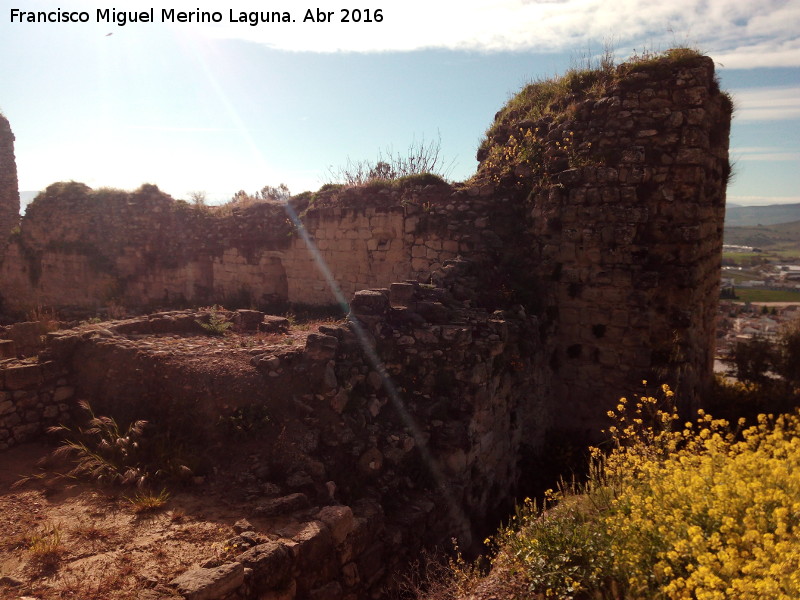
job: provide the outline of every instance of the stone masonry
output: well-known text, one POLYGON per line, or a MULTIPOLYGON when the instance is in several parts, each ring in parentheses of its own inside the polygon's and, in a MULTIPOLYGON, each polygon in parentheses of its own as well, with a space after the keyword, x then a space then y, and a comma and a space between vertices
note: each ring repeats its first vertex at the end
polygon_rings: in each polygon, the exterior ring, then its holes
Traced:
POLYGON ((674 385, 687 409, 696 403, 712 375, 714 305, 717 299, 726 181, 730 170, 727 156, 730 102, 717 86, 710 58, 689 54, 620 67, 602 94, 590 87, 553 100, 545 113, 533 119, 504 108, 481 150, 479 171, 468 183, 451 185, 427 176, 393 183, 379 182, 352 189, 330 186, 297 196, 286 205, 264 202, 220 213, 199 210, 146 184, 134 192, 94 190, 77 183, 53 184, 31 204, 0 265, 0 290, 7 308, 23 311, 39 304, 94 309, 116 302, 137 309, 218 302, 231 306, 329 305, 350 298, 355 291, 406 281, 437 283, 448 261, 463 257, 474 266, 474 277, 451 290, 457 299, 492 310, 520 306, 537 317, 542 338, 536 351, 548 363, 555 380, 552 401, 571 405, 557 427, 591 437, 602 427, 606 409, 620 396, 642 391, 641 380, 674 385), (498 155, 525 157, 510 168, 493 160, 498 155), (337 285, 332 288, 321 265, 328 268, 337 285))
POLYGON ((642 379, 656 385, 669 382, 682 400, 684 409, 693 409, 709 383, 713 367, 716 306, 718 302, 726 186, 729 173, 728 144, 731 101, 716 86, 712 59, 697 57, 679 66, 667 63, 648 70, 635 70, 620 79, 605 97, 574 98, 565 119, 544 118, 522 125, 539 131, 552 170, 533 184, 528 197, 530 231, 534 247, 533 270, 541 283, 542 313, 552 316, 555 326, 551 362, 557 383, 554 394, 572 407, 565 415, 564 429, 589 431, 597 426, 613 397, 644 391, 642 379))
MULTIPOLYGON (((135 308, 218 302, 250 308, 221 313, 253 338, 217 347, 197 342, 212 311, 169 311, 48 333, 44 345, 33 324, 19 324, 0 331, 0 449, 30 438, 50 422, 65 418, 79 398, 120 420, 187 421, 194 434, 210 444, 219 439, 218 425, 245 408, 265 407, 271 418, 259 464, 241 477, 251 497, 265 499, 248 517, 278 519, 267 533, 240 527, 237 554, 196 566, 168 584, 186 598, 379 598, 388 580, 422 546, 440 544, 455 535, 464 548, 483 534, 475 525, 491 523, 506 510, 524 475, 521 459, 530 449, 546 455, 545 436, 562 433, 577 441, 598 437, 606 412, 620 396, 643 391, 642 380, 674 386, 685 409, 695 407, 711 377, 728 159, 730 101, 717 87, 710 58, 678 55, 618 68, 605 87, 578 87, 533 117, 512 105, 499 113, 479 153, 480 167, 472 181, 451 185, 429 176, 350 189, 331 186, 293 198, 287 205, 264 202, 215 214, 172 199, 148 184, 133 192, 91 189, 78 183, 53 184, 30 206, 0 263, 0 291, 7 307, 21 311, 41 303, 62 308, 95 309, 112 302, 135 308), (305 334, 302 348, 287 333, 289 322, 251 308, 293 304, 326 305, 348 299, 349 319, 305 334), (322 260, 336 282, 332 287, 318 261, 322 260)), ((15 177, 0 193, 9 215, 18 204, 15 177)), ((5 152, 0 128, 0 170, 5 152)))
POLYGON ((19 216, 20 204, 14 147, 14 137, 7 119, 0 113, 0 261, 2 261, 10 234, 19 224, 19 216))

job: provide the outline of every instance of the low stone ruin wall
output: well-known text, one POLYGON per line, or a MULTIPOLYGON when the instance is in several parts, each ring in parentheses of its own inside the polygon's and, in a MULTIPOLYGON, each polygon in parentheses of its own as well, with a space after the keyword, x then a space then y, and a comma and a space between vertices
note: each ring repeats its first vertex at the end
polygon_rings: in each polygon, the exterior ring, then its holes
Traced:
MULTIPOLYGON (((179 311, 52 332, 38 362, 8 372, 26 374, 36 391, 24 397, 51 398, 47 413, 62 418, 67 394, 90 401, 97 414, 108 414, 123 422, 133 419, 181 422, 210 447, 226 438, 217 425, 247 407, 264 406, 270 417, 257 467, 240 475, 251 499, 263 499, 244 516, 259 526, 237 546, 245 551, 191 570, 175 586, 216 586, 248 598, 339 598, 381 594, 389 576, 408 563, 422 546, 447 545, 453 536, 467 549, 510 507, 521 476, 518 459, 524 447, 538 447, 551 420, 545 402, 550 384, 545 366, 536 362, 540 323, 521 308, 491 313, 471 306, 444 288, 410 282, 355 294, 350 320, 307 333, 303 347, 285 343, 286 320, 250 310, 222 314, 237 324, 239 347, 224 346, 226 338, 209 338, 201 325, 212 313, 179 311), (57 374, 46 387, 43 373, 48 369, 57 374)), ((439 275, 445 284, 465 280, 473 267, 461 260, 446 264, 439 275)), ((14 415, 26 406, 20 393, 14 415)))
POLYGON ((189 569, 177 578, 158 587, 174 590, 186 599, 202 598, 206 600, 290 600, 294 598, 306 598, 318 600, 352 600, 380 595, 381 581, 387 574, 387 563, 391 563, 388 545, 383 541, 387 533, 383 512, 380 506, 370 501, 356 502, 353 507, 339 505, 311 506, 306 495, 297 493, 272 500, 255 509, 255 518, 271 517, 277 523, 270 534, 259 533, 249 520, 243 519, 233 525, 237 535, 227 541, 226 545, 240 548, 228 561, 210 560, 189 569))
MULTIPOLYGON (((69 383, 68 372, 61 366, 52 361, 18 360, 12 358, 0 361, 0 450, 4 450, 21 443, 40 437, 48 427, 68 421, 74 405, 75 389, 69 383)), ((3 344, 0 340, 0 347, 6 346, 6 353, 10 342, 3 344)))
POLYGON ((482 253, 492 221, 501 214, 496 201, 476 193, 480 190, 442 183, 323 191, 294 199, 287 205, 265 202, 233 209, 229 214, 199 209, 176 201, 150 185, 133 192, 94 190, 77 183, 54 184, 30 205, 0 264, 3 300, 7 310, 27 311, 39 305, 93 309, 115 303, 137 308, 218 303, 259 306, 297 304, 326 306, 340 302, 323 270, 328 269, 346 300, 356 291, 409 279, 429 280, 431 271, 440 268, 446 259, 482 253), (303 233, 291 217, 301 212, 303 233))

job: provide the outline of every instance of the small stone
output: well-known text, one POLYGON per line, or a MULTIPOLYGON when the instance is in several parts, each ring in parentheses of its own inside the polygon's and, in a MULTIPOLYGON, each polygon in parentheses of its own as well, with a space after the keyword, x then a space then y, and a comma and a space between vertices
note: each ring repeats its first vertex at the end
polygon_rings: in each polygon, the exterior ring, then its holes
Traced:
POLYGON ((311 476, 307 473, 303 471, 297 471, 289 476, 286 481, 287 486, 290 488, 301 488, 306 486, 313 485, 313 480, 311 476))
POLYGON ((370 475, 378 474, 381 470, 383 465, 383 454, 376 448, 371 448, 364 453, 359 459, 358 463, 359 469, 363 474, 370 475))
POLYGON ((353 529, 355 525, 352 509, 347 506, 328 506, 321 509, 316 517, 330 529, 334 545, 342 543, 353 529))
POLYGON ((66 386, 56 388, 53 397, 53 401, 60 403, 72 397, 75 391, 74 387, 66 386))
POLYGON ((254 529, 253 525, 246 519, 241 519, 233 524, 233 529, 237 534, 241 533, 245 531, 253 531, 254 529))

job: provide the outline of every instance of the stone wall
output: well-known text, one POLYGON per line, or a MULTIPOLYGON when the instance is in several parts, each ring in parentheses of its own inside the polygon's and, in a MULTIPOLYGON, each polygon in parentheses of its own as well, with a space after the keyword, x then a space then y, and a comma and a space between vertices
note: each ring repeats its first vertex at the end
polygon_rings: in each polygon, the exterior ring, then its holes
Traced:
POLYGON ((14 228, 19 224, 19 216, 20 204, 16 166, 14 151, 14 137, 7 119, 0 113, 0 261, 2 261, 9 236, 14 228))
MULTIPOLYGON (((21 441, 67 413, 72 397, 91 400, 98 411, 118 418, 190 423, 193 434, 212 443, 216 424, 248 406, 266 407, 272 419, 258 467, 241 475, 255 496, 268 498, 253 514, 286 519, 269 532, 242 537, 251 548, 223 563, 211 561, 172 583, 182 592, 244 598, 351 598, 381 595, 387 577, 422 547, 459 537, 463 547, 482 536, 475 524, 494 524, 520 483, 525 449, 542 451, 547 434, 565 431, 574 442, 596 437, 617 397, 643 390, 641 380, 675 386, 686 409, 694 406, 711 378, 728 160, 729 99, 716 86, 711 59, 684 52, 598 74, 573 74, 557 96, 547 97, 548 87, 530 88, 500 112, 479 152, 480 168, 470 183, 449 185, 428 176, 349 189, 329 187, 293 198, 287 205, 266 202, 209 212, 172 199, 149 184, 133 192, 91 190, 79 183, 54 184, 30 206, 0 265, 0 290, 7 306, 21 310, 39 304, 96 308, 112 301, 139 308, 184 303, 264 306, 291 303, 323 305, 350 298, 351 320, 306 335, 302 346, 256 338, 214 348, 195 342, 210 312, 169 312, 53 333, 37 359, 16 360, 8 341, 0 347, 0 449, 21 441), (544 101, 527 111, 524 95, 544 101)), ((241 329, 287 327, 253 310, 227 314, 241 329)), ((6 183, 5 209, 14 208, 6 183)))
MULTIPOLYGON (((51 361, 38 362, 38 361, 5 360, 0 363, 0 450, 4 450, 21 443, 40 437, 48 427, 68 421, 73 408, 74 390, 67 378, 67 372, 51 361)), ((7 346, 14 343, 7 340, 2 346, 7 346)), ((4 350, 6 354, 12 351, 4 350)))
POLYGON ((510 165, 497 162, 491 144, 482 147, 479 177, 522 192, 516 196, 527 206, 531 246, 530 272, 538 282, 542 313, 555 327, 550 346, 556 397, 570 406, 559 426, 570 431, 594 432, 618 396, 647 392, 664 382, 676 389, 685 409, 696 408, 713 370, 715 315, 718 300, 726 185, 729 173, 728 144, 731 100, 717 88, 712 59, 688 53, 621 67, 608 76, 604 93, 596 94, 598 83, 553 102, 548 113, 526 118, 509 111, 499 114, 491 143, 522 159, 510 165), (640 381, 650 380, 649 390, 640 381))
POLYGON ((0 269, 5 300, 10 309, 24 310, 38 305, 99 307, 113 300, 131 307, 166 306, 183 303, 201 304, 214 302, 262 305, 294 303, 314 305, 336 304, 337 300, 319 264, 329 268, 346 299, 357 290, 428 274, 446 258, 454 258, 460 247, 433 230, 429 236, 417 229, 418 218, 408 217, 416 208, 402 205, 412 197, 418 203, 445 203, 453 192, 447 184, 404 190, 351 190, 341 194, 340 203, 309 208, 306 198, 291 204, 291 211, 303 213, 303 225, 319 254, 309 252, 306 239, 292 223, 285 206, 264 202, 229 212, 198 210, 163 194, 151 185, 132 193, 104 190, 93 191, 82 184, 53 185, 30 206, 23 221, 21 234, 12 245, 0 269))
POLYGON ((396 571, 413 559, 422 546, 446 545, 453 536, 467 549, 506 511, 523 475, 517 458, 525 448, 540 448, 552 416, 545 400, 551 396, 548 368, 538 352, 540 322, 521 308, 490 312, 456 299, 450 290, 471 281, 474 265, 460 260, 442 266, 443 288, 411 283, 394 283, 389 289, 360 291, 353 297, 351 319, 307 334, 302 348, 283 343, 291 339, 262 338, 254 330, 286 331, 287 322, 251 310, 223 314, 237 323, 240 345, 231 346, 221 337, 218 350, 199 324, 210 314, 179 311, 49 333, 47 347, 25 371, 49 398, 63 402, 66 394, 90 401, 96 413, 112 415, 120 422, 143 418, 155 424, 170 422, 173 432, 184 426, 213 453, 220 438, 231 444, 218 424, 247 406, 264 406, 270 417, 269 428, 259 434, 258 450, 250 444, 248 453, 259 458, 252 470, 238 475, 252 496, 263 499, 257 506, 241 505, 246 518, 281 517, 226 566, 208 563, 174 585, 194 585, 185 579, 215 580, 222 571, 252 569, 245 580, 236 576, 238 597, 260 597, 267 592, 305 599, 325 588, 337 591, 332 597, 379 595, 396 571), (42 388, 42 372, 51 365, 69 374, 70 387, 62 379, 42 388))
POLYGON ((571 405, 559 427, 591 435, 603 425, 605 411, 621 395, 641 391, 641 380, 673 385, 689 409, 712 377, 714 309, 717 301, 725 195, 730 102, 715 83, 712 60, 685 50, 619 67, 614 71, 570 75, 554 96, 547 86, 527 88, 499 114, 478 154, 482 164, 468 183, 448 185, 430 176, 347 189, 331 186, 295 197, 287 205, 265 202, 218 211, 202 210, 174 200, 147 184, 135 192, 92 190, 80 184, 54 184, 30 206, 0 268, 1 292, 7 305, 21 311, 38 304, 95 308, 115 301, 135 308, 220 302, 229 306, 326 305, 350 298, 355 291, 406 281, 440 282, 449 260, 465 257, 475 267, 471 279, 452 288, 453 297, 490 310, 520 306, 538 318, 542 339, 535 353, 546 360, 557 382, 554 397, 571 405), (528 95, 543 100, 533 112, 524 107, 528 95))

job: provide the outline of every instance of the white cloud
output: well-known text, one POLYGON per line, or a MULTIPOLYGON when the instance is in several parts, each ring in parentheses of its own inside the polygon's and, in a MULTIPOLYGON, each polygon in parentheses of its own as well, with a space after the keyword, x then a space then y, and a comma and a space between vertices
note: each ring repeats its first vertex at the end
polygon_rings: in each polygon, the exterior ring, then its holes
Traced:
POLYGON ((773 120, 800 118, 800 86, 791 86, 789 87, 757 88, 731 91, 735 108, 734 117, 737 122, 773 120))
MULTIPOLYGON (((738 0, 676 0, 657 2, 649 0, 462 0, 458 3, 424 0, 385 0, 370 7, 370 18, 374 21, 376 9, 381 11, 381 22, 366 22, 366 8, 361 8, 361 22, 341 23, 343 4, 337 0, 317 0, 311 10, 316 16, 316 9, 332 13, 333 23, 303 22, 307 8, 285 0, 265 4, 262 0, 233 0, 223 3, 206 0, 171 0, 169 4, 155 8, 158 23, 162 7, 190 13, 219 11, 223 22, 216 24, 176 23, 167 25, 182 35, 204 35, 219 38, 247 40, 283 50, 321 52, 362 52, 407 51, 432 48, 483 51, 571 52, 593 46, 598 49, 605 40, 613 40, 619 49, 620 58, 626 57, 629 50, 664 49, 677 45, 696 46, 728 68, 749 68, 769 66, 800 66, 800 3, 796 0, 762 0, 757 3, 738 0), (239 13, 289 11, 296 23, 271 22, 251 26, 246 20, 230 23, 230 11, 238 18, 239 13)), ((141 0, 116 0, 117 11, 141 10, 141 0)), ((98 0, 72 0, 92 11, 98 7, 98 0)))
POLYGON ((784 152, 777 149, 768 149, 764 148, 757 151, 748 151, 744 149, 731 149, 730 154, 736 162, 747 161, 756 161, 783 162, 800 161, 800 152, 784 152))
MULTIPOLYGON (((482 51, 525 50, 544 52, 572 51, 613 38, 620 48, 665 48, 678 44, 696 45, 728 67, 745 68, 760 66, 800 66, 800 3, 771 0, 755 3, 744 3, 739 0, 712 0, 702 3, 691 0, 655 3, 649 0, 566 0, 559 2, 520 0, 463 0, 457 4, 416 0, 386 0, 373 8, 381 8, 383 21, 379 23, 339 23, 342 4, 328 0, 317 0, 320 10, 333 12, 334 23, 302 23, 306 9, 291 10, 296 23, 266 23, 253 27, 243 23, 228 24, 228 11, 264 11, 264 5, 250 0, 233 1, 222 9, 225 23, 197 28, 212 36, 247 40, 286 50, 326 52, 339 51, 402 51, 429 48, 465 49, 482 51)), ((202 2, 175 0, 174 4, 190 10, 218 10, 218 6, 202 6, 202 2)), ((293 9, 291 4, 271 4, 270 9, 293 9)))
POLYGON ((787 204, 800 203, 800 196, 737 196, 727 195, 727 203, 737 204, 747 206, 781 204, 787 204))

